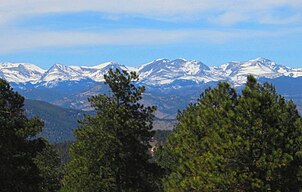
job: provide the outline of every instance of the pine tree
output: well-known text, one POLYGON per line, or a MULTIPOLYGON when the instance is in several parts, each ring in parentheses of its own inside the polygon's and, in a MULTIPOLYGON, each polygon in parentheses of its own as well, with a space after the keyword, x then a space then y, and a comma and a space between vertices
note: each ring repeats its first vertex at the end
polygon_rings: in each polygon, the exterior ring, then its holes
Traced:
POLYGON ((271 84, 267 83, 260 85, 253 76, 249 76, 246 87, 243 91, 236 109, 236 135, 240 136, 242 140, 241 145, 238 149, 236 158, 238 167, 238 184, 247 191, 298 191, 302 190, 302 155, 302 121, 294 104, 292 101, 287 102, 282 96, 278 95, 275 89, 271 84))
POLYGON ((37 155, 34 159, 35 163, 39 169, 40 175, 42 179, 40 183, 40 187, 39 191, 42 192, 56 192, 60 190, 61 188, 61 180, 63 175, 62 168, 60 165, 61 164, 61 160, 57 152, 54 147, 46 142, 46 147, 40 152, 37 155))
POLYGON ((154 185, 158 168, 155 164, 150 162, 150 155, 148 154, 149 142, 154 133, 151 131, 154 115, 155 107, 146 107, 139 102, 145 89, 144 87, 136 87, 132 82, 137 80, 138 76, 133 71, 129 74, 125 71, 117 70, 109 70, 108 75, 105 75, 105 83, 111 88, 112 96, 98 95, 88 99, 96 110, 96 116, 86 116, 74 133, 77 141, 72 145, 70 150, 71 160, 66 167, 66 174, 64 178, 64 191, 81 191, 85 192, 102 191, 155 191, 157 186, 154 185))
POLYGON ((48 183, 48 180, 41 173, 40 167, 36 164, 38 155, 41 155, 42 152, 46 150, 47 141, 41 138, 37 138, 37 134, 42 130, 43 123, 37 116, 29 120, 25 115, 23 106, 24 104, 24 98, 12 89, 8 83, 4 80, 0 79, 0 186, 2 192, 21 192, 43 191, 42 187, 42 183, 48 183))
POLYGON ((260 85, 253 76, 249 76, 246 86, 240 95, 226 83, 220 83, 216 89, 207 89, 201 96, 196 104, 188 106, 184 112, 179 114, 177 129, 169 136, 167 144, 159 151, 157 159, 162 167, 166 169, 166 175, 163 181, 164 191, 297 191, 301 190, 302 178, 301 156, 302 152, 302 122, 295 105, 291 101, 287 102, 283 97, 277 94, 275 88, 267 83, 260 85))
POLYGON ((178 124, 176 128, 169 137, 167 143, 157 155, 157 159, 160 165, 167 170, 167 176, 163 181, 165 191, 218 191, 221 189, 228 190, 228 186, 235 182, 233 170, 225 171, 229 156, 233 155, 235 150, 230 139, 232 134, 231 129, 231 120, 234 114, 234 106, 236 102, 237 94, 227 83, 220 83, 217 88, 213 89, 209 88, 202 94, 196 104, 191 104, 183 112, 178 114, 178 124))

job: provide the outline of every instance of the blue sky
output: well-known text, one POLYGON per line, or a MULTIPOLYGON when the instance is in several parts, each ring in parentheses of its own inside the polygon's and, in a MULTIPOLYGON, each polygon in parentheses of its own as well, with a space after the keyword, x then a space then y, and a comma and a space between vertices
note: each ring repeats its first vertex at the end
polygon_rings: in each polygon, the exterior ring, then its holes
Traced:
POLYGON ((216 0, 114 0, 110 1, 98 0, 29 0, 25 1, 15 0, 0 3, 0 62, 28 62, 33 63, 45 69, 56 63, 60 63, 68 65, 96 65, 103 62, 116 61, 129 66, 136 66, 158 58, 167 58, 171 59, 180 58, 199 60, 210 66, 222 64, 229 61, 238 60, 243 61, 260 57, 270 58, 280 64, 293 67, 302 67, 302 0, 230 0, 226 1, 216 0))

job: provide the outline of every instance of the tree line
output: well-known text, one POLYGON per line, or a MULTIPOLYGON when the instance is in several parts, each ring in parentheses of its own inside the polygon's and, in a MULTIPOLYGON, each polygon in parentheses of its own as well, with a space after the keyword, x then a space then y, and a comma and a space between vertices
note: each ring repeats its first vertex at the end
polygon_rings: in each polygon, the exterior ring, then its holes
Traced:
POLYGON ((89 101, 96 111, 95 115, 86 115, 74 132, 75 142, 71 143, 65 143, 61 147, 61 154, 65 154, 68 149, 70 157, 62 156, 62 160, 68 162, 62 167, 60 158, 55 148, 44 139, 37 136, 43 127, 43 122, 39 117, 27 118, 24 112, 24 98, 12 89, 6 81, 0 79, 0 191, 9 192, 57 192, 85 192, 114 191, 119 192, 198 191, 302 191, 302 121, 295 104, 278 94, 274 86, 268 83, 259 84, 253 76, 248 76, 246 85, 240 93, 229 84, 221 81, 216 88, 208 88, 202 93, 195 103, 189 104, 186 109, 178 113, 176 128, 170 133, 166 132, 160 133, 159 138, 167 137, 166 141, 158 144, 154 153, 150 152, 151 144, 155 133, 152 129, 156 106, 145 106, 140 102, 145 92, 145 87, 137 85, 138 75, 134 72, 129 72, 117 70, 111 70, 104 76, 105 82, 112 91, 107 95, 102 94, 91 97, 89 101))

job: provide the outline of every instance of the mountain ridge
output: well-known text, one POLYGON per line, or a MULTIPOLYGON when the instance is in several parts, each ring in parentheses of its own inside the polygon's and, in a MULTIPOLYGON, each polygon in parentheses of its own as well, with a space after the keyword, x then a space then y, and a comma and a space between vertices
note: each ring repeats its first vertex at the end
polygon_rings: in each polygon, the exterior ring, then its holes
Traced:
POLYGON ((261 57, 243 62, 239 61, 233 61, 217 66, 212 66, 210 67, 200 61, 193 60, 189 60, 181 58, 172 60, 161 58, 163 59, 157 59, 145 64, 143 64, 135 68, 131 67, 115 62, 108 62, 96 65, 97 66, 68 66, 61 64, 55 64, 47 70, 42 69, 34 64, 20 63, 0 63, 0 78, 5 78, 8 82, 21 83, 30 83, 39 86, 56 86, 57 82, 66 81, 79 81, 85 79, 90 79, 97 82, 103 82, 104 80, 103 75, 111 68, 117 68, 123 70, 139 72, 140 82, 149 85, 161 85, 170 84, 178 80, 183 80, 192 81, 198 83, 204 83, 222 81, 227 81, 236 86, 244 84, 247 75, 251 74, 259 78, 274 78, 282 76, 298 77, 302 76, 302 68, 293 68, 280 65, 275 62, 265 58, 261 57))

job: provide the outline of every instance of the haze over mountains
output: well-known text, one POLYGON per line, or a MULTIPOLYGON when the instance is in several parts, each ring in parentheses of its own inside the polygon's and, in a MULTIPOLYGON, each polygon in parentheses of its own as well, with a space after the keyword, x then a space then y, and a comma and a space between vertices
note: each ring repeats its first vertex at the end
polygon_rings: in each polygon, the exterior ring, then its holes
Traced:
POLYGON ((302 102, 302 88, 299 86, 302 81, 302 68, 293 68, 284 66, 265 58, 258 58, 244 62, 236 61, 229 62, 218 66, 208 66, 200 61, 181 59, 172 60, 166 59, 158 59, 135 68, 127 66, 114 62, 109 62, 93 66, 67 66, 60 64, 56 64, 47 70, 42 69, 32 64, 20 63, 0 63, 0 78, 4 78, 11 83, 13 87, 27 98, 37 100, 45 101, 62 107, 88 111, 92 109, 86 99, 100 93, 108 93, 108 88, 103 84, 104 80, 103 75, 111 68, 117 68, 129 71, 136 71, 140 76, 140 80, 136 84, 146 86, 147 90, 144 96, 143 102, 147 105, 154 105, 159 106, 156 115, 158 118, 171 119, 175 118, 176 111, 183 109, 188 103, 196 101, 196 99, 205 88, 216 86, 218 81, 227 81, 239 89, 245 83, 247 75, 251 74, 257 77, 260 82, 269 81, 276 85, 278 91, 289 99, 293 99, 300 106, 302 102))

